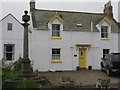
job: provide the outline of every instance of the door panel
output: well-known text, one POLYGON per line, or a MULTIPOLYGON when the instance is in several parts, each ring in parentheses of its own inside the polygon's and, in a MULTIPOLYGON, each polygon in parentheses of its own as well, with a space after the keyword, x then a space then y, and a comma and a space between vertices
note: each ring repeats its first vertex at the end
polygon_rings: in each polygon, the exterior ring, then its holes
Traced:
POLYGON ((80 49, 79 52, 79 67, 82 68, 86 68, 86 50, 84 49, 80 49))

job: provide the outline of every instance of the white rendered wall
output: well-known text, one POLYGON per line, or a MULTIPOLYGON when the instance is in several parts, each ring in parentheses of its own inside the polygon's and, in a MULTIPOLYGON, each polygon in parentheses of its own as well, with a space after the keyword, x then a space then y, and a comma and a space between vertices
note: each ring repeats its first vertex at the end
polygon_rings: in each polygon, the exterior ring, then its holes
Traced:
POLYGON ((33 68, 34 70, 47 71, 49 67, 49 65, 48 65, 50 62, 50 57, 49 59, 50 54, 49 47, 50 49, 49 44, 49 38, 47 37, 49 37, 48 33, 49 35, 48 31, 44 31, 34 30, 33 32, 32 30, 32 34, 31 47, 31 51, 32 51, 30 55, 31 57, 32 55, 31 59, 33 63, 33 68))
MULTIPOLYGON (((48 71, 49 69, 58 70, 76 70, 76 66, 77 67, 79 62, 78 57, 78 50, 76 50, 76 44, 81 43, 87 43, 91 44, 91 48, 89 50, 87 47, 86 52, 86 68, 88 68, 88 66, 92 66, 93 69, 100 69, 100 62, 103 55, 103 49, 110 49, 110 52, 118 52, 118 33, 111 33, 109 37, 110 37, 110 40, 101 40, 100 32, 89 32, 71 31, 65 31, 61 30, 61 35, 62 39, 51 39, 51 25, 49 25, 53 23, 62 24, 60 21, 56 20, 51 23, 48 24, 50 30, 32 30, 31 41, 31 51, 32 51, 30 56, 33 61, 33 69, 35 70, 44 71, 48 71), (61 48, 61 59, 62 63, 51 63, 52 57, 52 48, 61 48), (77 57, 74 57, 74 55, 77 55, 77 57)), ((102 25, 108 25, 105 21, 102 25)), ((110 26, 109 29, 111 28, 110 26)))
MULTIPOLYGON (((46 71, 50 69, 59 70, 75 70, 78 65, 78 57, 75 57, 73 56, 76 55, 78 56, 78 51, 76 51, 76 47, 75 44, 80 43, 89 43, 91 42, 89 37, 91 33, 89 32, 77 32, 63 31, 63 35, 61 40, 57 39, 50 39, 49 35, 50 31, 46 31, 34 30, 33 38, 32 43, 31 50, 32 48, 32 59, 34 63, 34 65, 33 65, 35 70, 46 71), (60 63, 52 63, 49 61, 53 60, 51 58, 52 53, 51 52, 52 48, 61 48, 61 60, 64 62, 60 63), (82 38, 84 37, 82 36, 88 36, 86 37, 82 38), (71 37, 71 33, 73 34, 71 37), (72 41, 71 39, 72 36, 72 41)), ((113 42, 112 39, 107 41, 108 40, 100 40, 100 38, 98 38, 99 32, 94 32, 93 34, 94 42, 89 50, 87 48, 86 57, 87 55, 86 60, 87 66, 85 67, 91 66, 95 69, 100 69, 100 64, 99 64, 103 55, 103 49, 110 49, 110 52, 116 52, 118 51, 117 44, 114 43, 117 43, 117 34, 115 33, 113 33, 113 40, 114 38, 113 42)))
POLYGON ((2 25, 0 21, 0 61, 2 58, 2 25))
MULTIPOLYGON (((2 21, 2 49, 4 49, 4 44, 14 44, 15 46, 15 53, 13 62, 17 60, 19 60, 17 59, 21 56, 22 58, 23 48, 23 26, 14 18, 10 15, 9 15, 4 19, 2 21), (7 28, 7 23, 13 23, 13 26, 12 31, 8 31, 7 28)), ((5 50, 2 50, 2 54, 3 52, 5 50)))
POLYGON ((118 50, 120 53, 120 32, 118 35, 118 50))

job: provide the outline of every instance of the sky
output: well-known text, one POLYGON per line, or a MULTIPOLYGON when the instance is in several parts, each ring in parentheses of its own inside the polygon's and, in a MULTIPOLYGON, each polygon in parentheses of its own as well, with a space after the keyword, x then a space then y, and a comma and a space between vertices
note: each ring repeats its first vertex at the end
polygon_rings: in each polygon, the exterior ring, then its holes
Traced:
MULTIPOLYGON (((51 9, 49 10, 53 9, 58 10, 72 11, 87 12, 102 13, 103 13, 104 5, 104 4, 108 2, 110 0, 35 0, 36 2, 36 8, 39 9, 51 9)), ((24 10, 28 10, 29 12, 29 4, 30 0, 1 0, 0 3, 0 20, 8 14, 11 13, 21 22, 22 22, 22 18, 21 18, 23 14, 24 10)), ((114 17, 118 22, 118 1, 120 0, 111 0, 113 8, 114 17)))

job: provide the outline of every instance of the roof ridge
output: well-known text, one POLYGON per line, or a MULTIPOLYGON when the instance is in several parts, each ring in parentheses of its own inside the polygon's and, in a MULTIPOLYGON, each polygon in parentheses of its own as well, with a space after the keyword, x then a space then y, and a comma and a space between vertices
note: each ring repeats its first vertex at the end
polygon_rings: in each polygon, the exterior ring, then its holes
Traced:
POLYGON ((85 12, 75 11, 71 11, 67 10, 69 11, 65 10, 52 10, 48 9, 50 10, 46 9, 36 9, 33 11, 49 11, 53 12, 51 11, 56 12, 60 12, 73 13, 78 13, 85 14, 89 14, 102 15, 106 15, 102 13, 97 13, 85 12))
POLYGON ((11 15, 12 17, 12 15, 13 14, 9 13, 3 17, 0 21, 1 21, 7 17, 7 16, 11 15))
POLYGON ((21 24, 19 20, 14 16, 13 15, 12 13, 9 13, 1 19, 0 22, 10 15, 18 22, 21 24))

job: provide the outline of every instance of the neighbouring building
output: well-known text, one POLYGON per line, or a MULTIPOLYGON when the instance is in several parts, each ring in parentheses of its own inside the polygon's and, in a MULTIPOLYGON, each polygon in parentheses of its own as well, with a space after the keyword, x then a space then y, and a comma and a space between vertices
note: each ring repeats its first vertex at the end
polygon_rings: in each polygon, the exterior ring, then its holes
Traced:
POLYGON ((6 64, 10 63, 8 62, 13 62, 19 59, 19 57, 22 57, 23 49, 23 27, 21 23, 10 13, 1 20, 0 21, 0 59, 4 59, 3 58, 6 60, 6 64))
MULTIPOLYGON (((120 53, 120 33, 119 31, 118 38, 118 50, 120 53)), ((120 32, 120 22, 118 23, 119 29, 120 32)))
MULTIPOLYGON (((0 60, 2 57, 2 33, 1 28, 2 30, 2 25, 0 23, 0 60)), ((2 3, 0 3, 0 8, 2 8, 2 3)), ((1 12, 0 16, 0 18, 2 14, 1 12)), ((1 62, 0 64, 0 69, 1 67, 1 62)), ((1 86, 0 88, 1 90, 1 86)))
POLYGON ((79 67, 81 69, 87 69, 92 66, 92 69, 100 69, 100 62, 102 57, 105 57, 106 54, 113 52, 118 52, 118 33, 120 32, 118 28, 118 24, 116 20, 113 17, 113 9, 110 1, 104 5, 104 8, 103 13, 96 13, 80 12, 70 11, 50 10, 36 9, 35 6, 35 1, 31 0, 30 5, 31 27, 30 42, 30 59, 32 62, 33 66, 33 70, 45 71, 49 71, 50 69, 59 71, 64 70, 62 71, 69 70, 75 70, 79 67))

